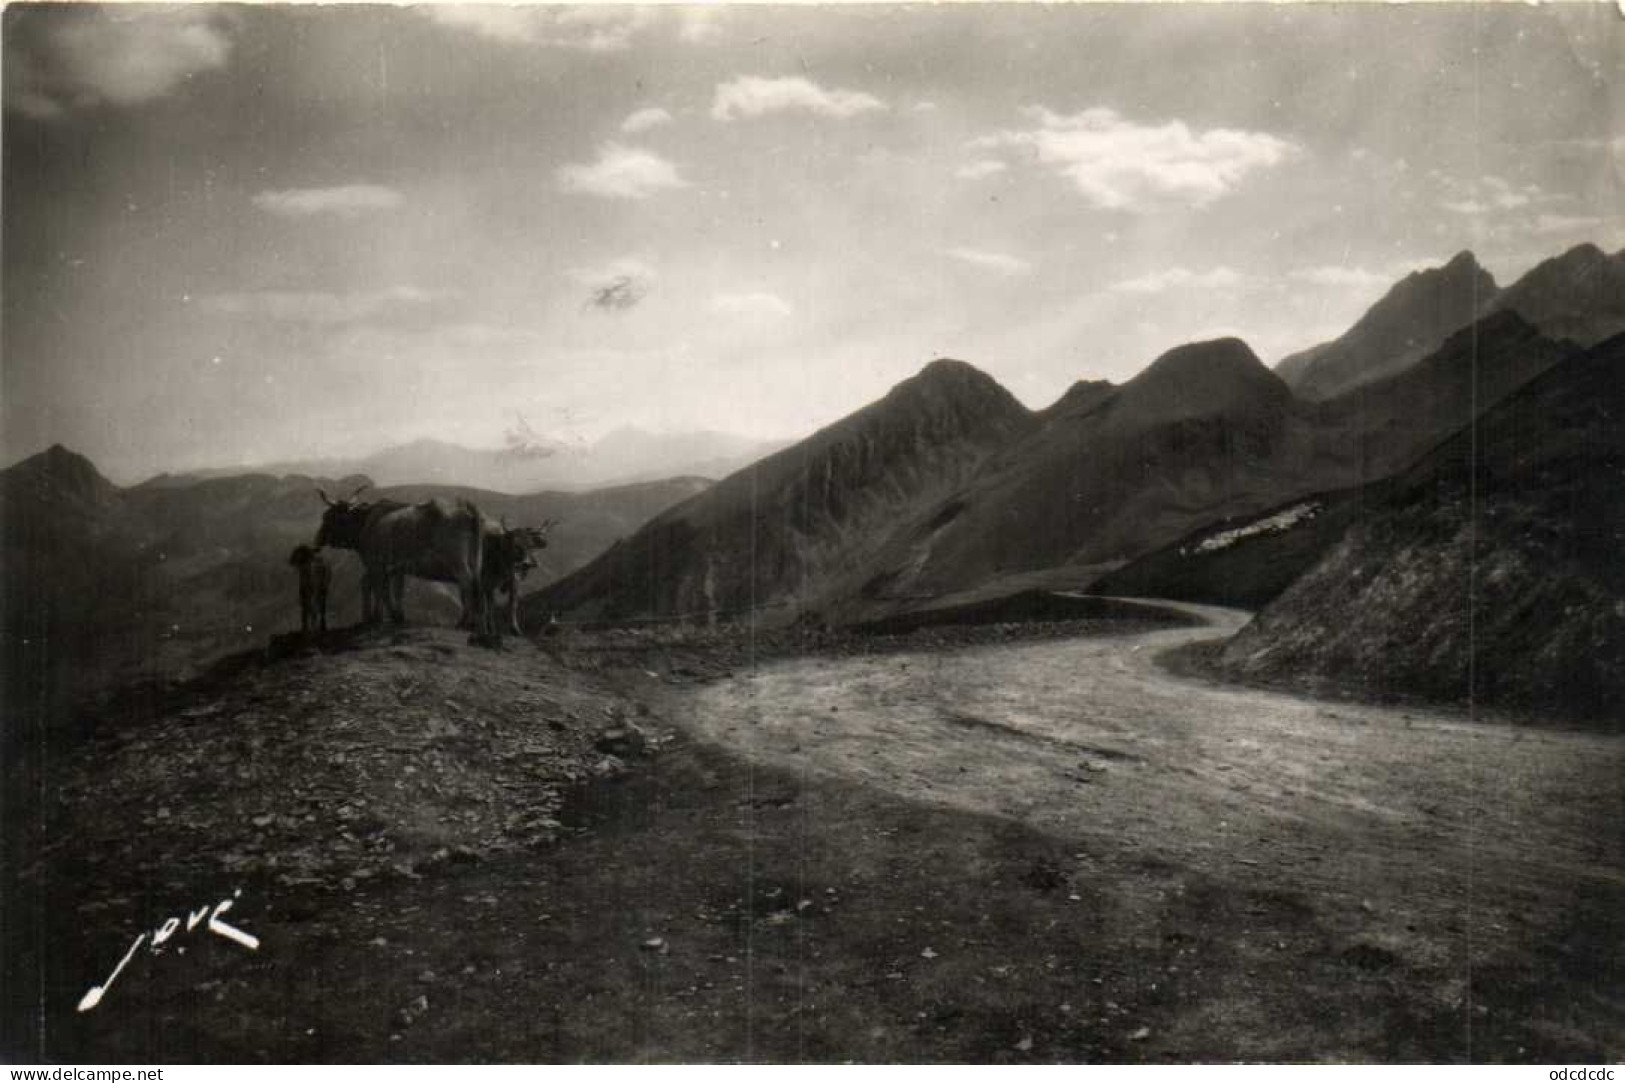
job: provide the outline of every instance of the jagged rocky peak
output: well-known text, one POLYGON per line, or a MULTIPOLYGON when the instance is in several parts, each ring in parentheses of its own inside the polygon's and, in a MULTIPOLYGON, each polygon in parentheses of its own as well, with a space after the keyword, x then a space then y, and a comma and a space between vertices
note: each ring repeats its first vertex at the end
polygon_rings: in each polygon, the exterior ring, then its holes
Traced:
POLYGON ((1471 251, 1463 250, 1442 266, 1415 271, 1398 281, 1341 337, 1284 358, 1275 369, 1301 398, 1325 400, 1367 382, 1400 372, 1436 349, 1448 335, 1473 321, 1498 294, 1500 288, 1471 251))
POLYGON ((1417 305, 1435 306, 1440 303, 1469 306, 1482 303, 1495 295, 1499 288, 1493 276, 1484 269, 1470 250, 1463 250, 1442 266, 1413 271, 1402 279, 1356 324, 1356 329, 1362 325, 1395 318, 1417 318, 1411 307, 1417 305))

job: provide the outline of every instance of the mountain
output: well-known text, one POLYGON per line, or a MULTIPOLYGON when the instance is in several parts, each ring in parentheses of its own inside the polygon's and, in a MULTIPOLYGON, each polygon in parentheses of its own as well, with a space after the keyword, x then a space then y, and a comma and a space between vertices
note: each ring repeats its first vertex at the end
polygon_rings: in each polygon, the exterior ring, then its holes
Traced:
POLYGON ((1409 465, 1414 458, 1562 360, 1579 351, 1573 343, 1557 341, 1542 333, 1515 311, 1500 310, 1452 334, 1435 352, 1400 372, 1361 385, 1321 404, 1321 424, 1343 433, 1357 453, 1365 477, 1383 478, 1409 465))
POLYGON ((576 490, 678 477, 723 477, 784 446, 784 441, 763 441, 720 432, 652 433, 624 426, 589 444, 574 445, 532 436, 521 446, 499 449, 477 449, 428 438, 386 448, 363 457, 292 461, 251 468, 210 469, 177 475, 161 474, 142 483, 142 487, 163 487, 216 477, 250 473, 331 477, 365 475, 381 485, 437 484, 463 486, 510 494, 532 493, 544 490, 576 490))
POLYGON ((903 602, 947 593, 994 578, 1033 571, 1070 568, 1086 575, 1090 566, 1118 563, 1226 514, 1266 508, 1292 495, 1330 487, 1352 476, 1354 462, 1317 445, 1312 409, 1295 401, 1289 389, 1238 339, 1225 339, 1176 347, 1121 387, 1076 387, 1042 415, 1039 424, 992 458, 973 480, 897 537, 878 560, 864 593, 875 602, 903 602))
POLYGON ((1546 371, 1406 470, 1385 499, 1369 507, 1327 553, 1226 646, 1219 662, 1229 673, 1248 678, 1325 681, 1371 693, 1534 709, 1619 722, 1618 704, 1625 689, 1625 520, 1625 338, 1617 336, 1546 371))
POLYGON ((1370 495, 1360 490, 1391 476, 1486 409, 1573 353, 1574 346, 1547 338, 1516 314, 1504 311, 1463 329, 1410 368, 1322 403, 1304 403, 1238 339, 1177 346, 1123 385, 1080 381, 1049 408, 1030 415, 985 375, 958 363, 937 362, 880 402, 653 520, 625 544, 535 597, 531 604, 591 620, 775 608, 816 610, 826 621, 863 621, 1011 583, 1083 585, 1127 563, 1131 570, 1103 581, 1156 593, 1263 604, 1318 558, 1370 495), (1270 519, 1310 499, 1317 514, 1293 518, 1290 531, 1270 519), (1249 544, 1221 554, 1209 539, 1238 529, 1249 544), (896 434, 923 428, 933 440, 904 442, 896 434), (1238 575, 1235 583, 1217 585, 1214 575, 1238 575))
POLYGON ((1593 244, 1583 244, 1537 265, 1491 302, 1490 311, 1514 311, 1552 337, 1565 338, 1589 347, 1625 330, 1625 248, 1610 257, 1593 244))
MULTIPOLYGON (((140 674, 175 677, 225 652, 264 644, 268 633, 297 626, 295 577, 286 560, 294 545, 311 540, 323 509, 315 488, 347 493, 369 480, 360 476, 335 479, 253 474, 117 488, 82 456, 57 446, 0 472, 0 640, 3 644, 6 706, 47 714, 109 682, 140 674)), ((377 490, 380 496, 409 500, 433 495, 468 496, 489 513, 521 526, 557 518, 550 546, 538 554, 542 572, 526 585, 572 571, 667 507, 708 488, 705 479, 677 478, 582 493, 541 493, 520 497, 465 488, 413 486, 377 490)), ((333 621, 340 624, 359 617, 359 575, 354 555, 334 552, 333 621)), ((449 621, 458 614, 454 599, 432 586, 413 583, 406 608, 419 619, 449 621)))
POLYGON ((1479 265, 1472 253, 1464 250, 1442 267, 1413 272, 1397 283, 1341 337, 1284 358, 1274 370, 1299 397, 1313 401, 1326 400, 1365 382, 1395 373, 1435 351, 1449 335, 1474 321, 1499 291, 1493 277, 1479 265))
POLYGON ((800 442, 724 479, 711 489, 662 514, 621 545, 529 600, 531 605, 594 619, 743 610, 792 602, 804 604, 840 595, 851 588, 851 576, 902 524, 961 486, 988 457, 1036 424, 1034 416, 991 378, 962 361, 936 360, 877 401, 800 442))
MULTIPOLYGON (((1577 352, 1577 346, 1548 339, 1513 312, 1498 312, 1453 335, 1437 352, 1398 374, 1358 387, 1319 406, 1316 419, 1323 441, 1355 454, 1355 478, 1370 479, 1364 486, 1305 495, 1255 514, 1232 515, 1208 524, 1101 577, 1088 588, 1095 593, 1161 597, 1255 608, 1268 603, 1317 562, 1356 520, 1391 489, 1390 478, 1519 388, 1577 352)), ((1336 469, 1324 475, 1329 482, 1345 473, 1336 469)))

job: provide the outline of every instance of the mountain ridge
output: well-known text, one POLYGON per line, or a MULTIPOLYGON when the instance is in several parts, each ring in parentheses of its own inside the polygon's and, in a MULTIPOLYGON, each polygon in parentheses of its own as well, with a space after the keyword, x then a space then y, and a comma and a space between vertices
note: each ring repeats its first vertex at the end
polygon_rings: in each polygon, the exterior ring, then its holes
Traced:
POLYGON ((1034 415, 993 379, 964 361, 940 358, 893 387, 884 397, 825 427, 802 442, 767 457, 658 517, 623 547, 617 547, 571 577, 540 592, 533 604, 605 618, 739 610, 797 599, 803 602, 835 592, 860 554, 879 544, 892 527, 969 477, 974 468, 1018 432, 1037 423, 1034 415))
POLYGON ((1449 334, 1470 323, 1500 288, 1471 252, 1464 250, 1440 267, 1415 270, 1396 283, 1345 332, 1336 339, 1287 356, 1275 365, 1275 371, 1300 397, 1314 401, 1326 400, 1367 381, 1396 373, 1435 350, 1449 334))

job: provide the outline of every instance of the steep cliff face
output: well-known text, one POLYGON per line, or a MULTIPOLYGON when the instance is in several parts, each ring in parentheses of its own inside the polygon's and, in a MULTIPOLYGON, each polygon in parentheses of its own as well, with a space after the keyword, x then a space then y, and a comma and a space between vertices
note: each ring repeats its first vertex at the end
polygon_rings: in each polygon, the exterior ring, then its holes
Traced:
POLYGON ((1404 473, 1387 499, 1367 509, 1340 541, 1225 648, 1221 663, 1234 674, 1275 679, 1320 678, 1371 693, 1399 693, 1443 700, 1532 707, 1619 720, 1618 702, 1625 691, 1625 566, 1619 559, 1625 528, 1625 335, 1555 366, 1404 473))
POLYGON ((876 402, 799 443, 725 479, 709 491, 670 510, 580 572, 548 588, 531 605, 587 617, 657 616, 757 608, 785 602, 807 603, 842 592, 855 571, 904 523, 966 482, 989 456, 1035 425, 1034 416, 993 380, 964 362, 938 360, 876 402))
POLYGON ((1474 321, 1499 292, 1493 277, 1479 265, 1472 253, 1463 251, 1443 266, 1412 273, 1397 283, 1340 338, 1284 358, 1274 369, 1299 397, 1314 401, 1326 400, 1367 382, 1397 373, 1438 349, 1448 336, 1474 321))

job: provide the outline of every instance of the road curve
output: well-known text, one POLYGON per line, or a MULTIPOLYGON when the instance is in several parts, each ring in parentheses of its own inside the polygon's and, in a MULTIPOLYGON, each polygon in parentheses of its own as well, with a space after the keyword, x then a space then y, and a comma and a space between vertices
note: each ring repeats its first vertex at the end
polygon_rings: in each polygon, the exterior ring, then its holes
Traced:
POLYGON ((1165 648, 1233 633, 1248 617, 1237 610, 1156 601, 1199 617, 1205 624, 1130 635, 1050 640, 851 658, 805 658, 771 662, 726 682, 697 689, 677 705, 684 727, 762 763, 860 781, 912 799, 1011 817, 1061 836, 1107 840, 1152 858, 1231 877, 1283 877, 1354 906, 1382 894, 1423 924, 1447 920, 1438 908, 1493 881, 1497 898, 1474 912, 1492 924, 1515 919, 1506 883, 1522 882, 1541 892, 1593 887, 1614 892, 1625 883, 1625 843, 1606 823, 1625 796, 1625 742, 1618 737, 1468 721, 1428 711, 1335 704, 1174 676, 1154 661, 1165 648))

